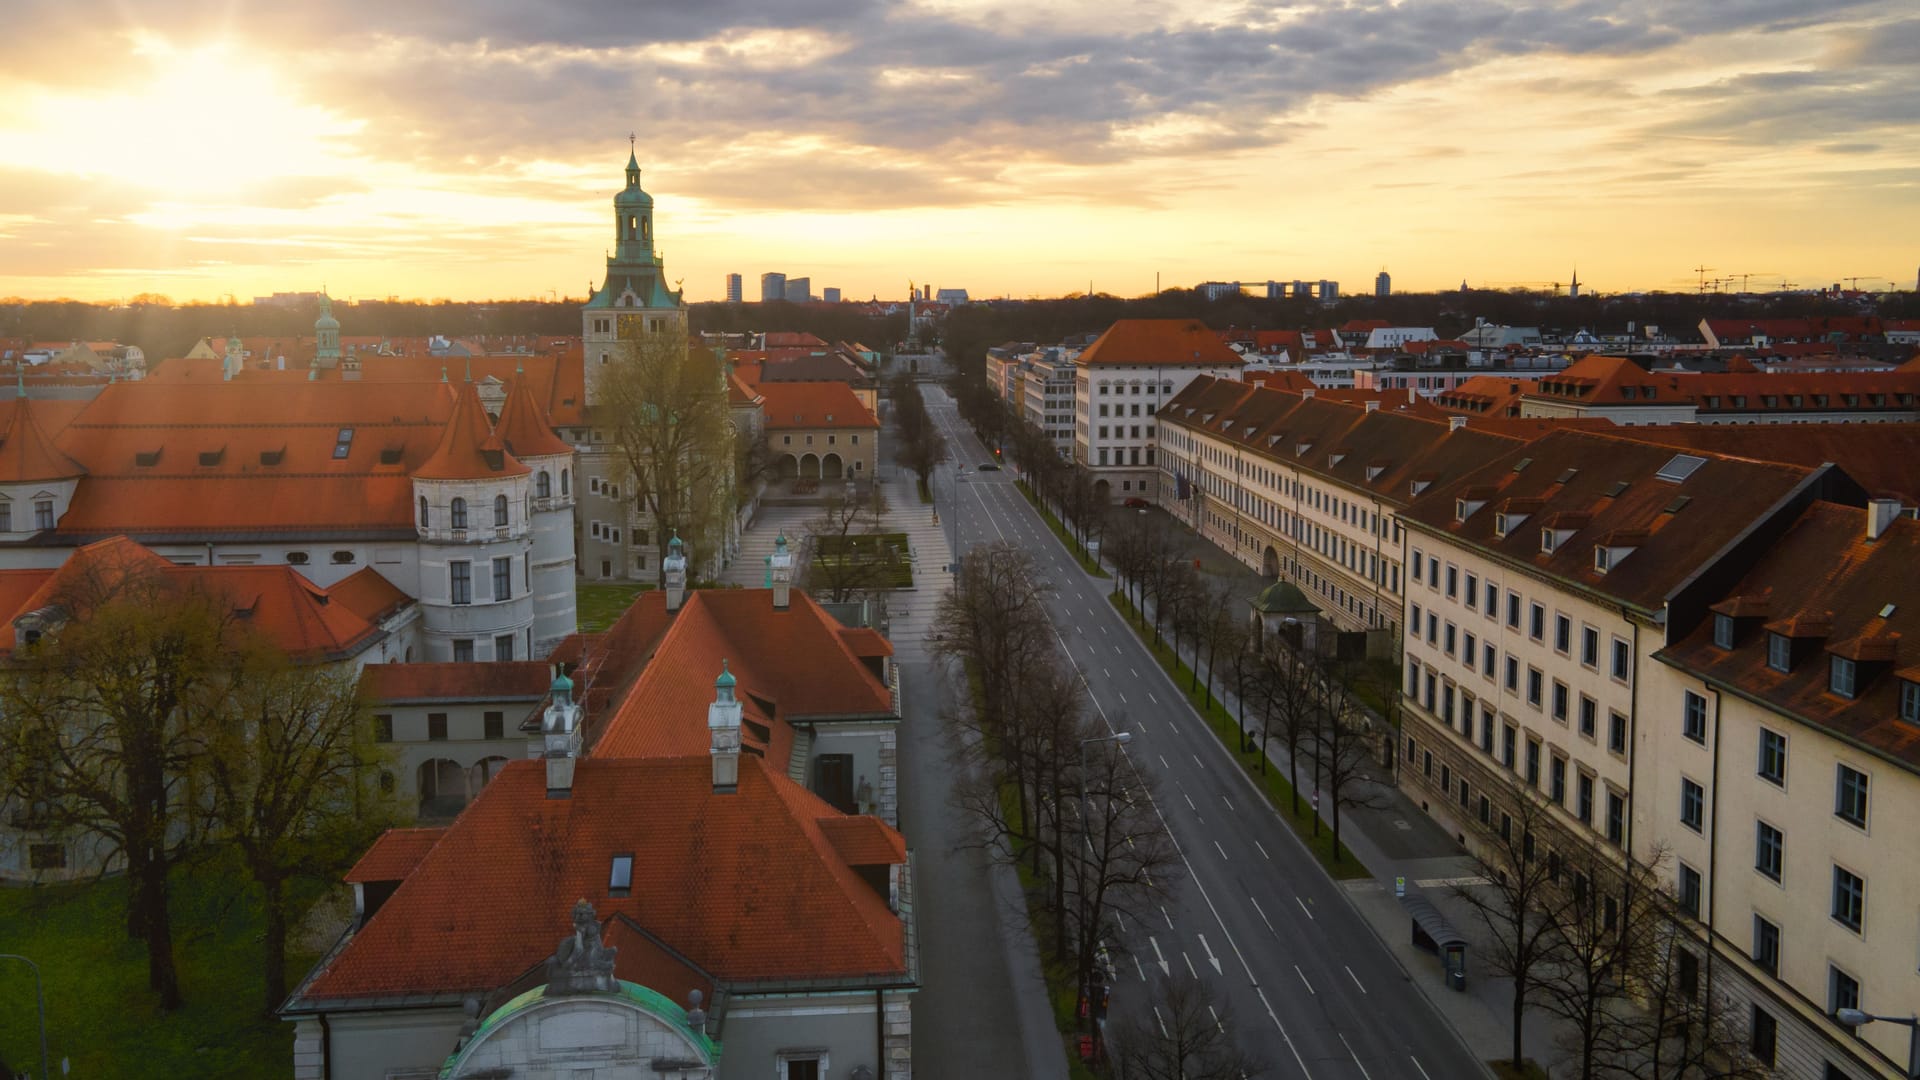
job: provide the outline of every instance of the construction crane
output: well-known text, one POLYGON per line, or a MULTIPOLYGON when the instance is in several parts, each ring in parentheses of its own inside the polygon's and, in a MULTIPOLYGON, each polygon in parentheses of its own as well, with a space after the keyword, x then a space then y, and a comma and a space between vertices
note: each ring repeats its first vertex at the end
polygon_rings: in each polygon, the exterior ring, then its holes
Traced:
POLYGON ((1707 280, 1705 274, 1716 269, 1700 265, 1693 269, 1698 276, 1698 288, 1700 293, 1704 294, 1706 290, 1707 280))
POLYGON ((1751 278, 1771 276, 1777 272, 1743 272, 1729 275, 1721 280, 1730 285, 1735 278, 1739 279, 1741 287, 1740 292, 1744 294, 1749 292, 1748 284, 1751 278))

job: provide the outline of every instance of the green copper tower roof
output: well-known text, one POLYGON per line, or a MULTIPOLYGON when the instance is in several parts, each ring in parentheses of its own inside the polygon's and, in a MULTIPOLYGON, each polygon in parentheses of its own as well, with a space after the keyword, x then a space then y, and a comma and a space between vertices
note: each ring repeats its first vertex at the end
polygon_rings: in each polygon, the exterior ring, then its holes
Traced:
POLYGON ((728 667, 728 661, 723 657, 723 672, 716 680, 716 688, 731 690, 737 685, 737 679, 731 673, 728 667))

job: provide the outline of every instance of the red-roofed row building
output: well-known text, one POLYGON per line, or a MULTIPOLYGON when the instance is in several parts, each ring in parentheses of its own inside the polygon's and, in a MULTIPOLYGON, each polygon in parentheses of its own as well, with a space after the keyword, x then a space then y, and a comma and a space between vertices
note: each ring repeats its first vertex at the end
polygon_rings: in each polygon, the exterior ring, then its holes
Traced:
POLYGON ((1192 319, 1120 319, 1078 355, 1075 361, 1075 422, 1073 459, 1091 470, 1100 489, 1111 499, 1153 498, 1158 485, 1156 412, 1197 377, 1236 378, 1246 362, 1201 321, 1192 319))

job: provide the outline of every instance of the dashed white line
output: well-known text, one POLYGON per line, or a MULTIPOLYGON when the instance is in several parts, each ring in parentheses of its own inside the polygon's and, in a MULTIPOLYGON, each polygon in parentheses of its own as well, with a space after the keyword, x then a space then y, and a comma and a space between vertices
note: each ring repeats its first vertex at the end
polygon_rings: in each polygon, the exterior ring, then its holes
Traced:
POLYGON ((1197 813, 1197 805, 1195 805, 1190 795, 1183 794, 1183 799, 1188 802, 1190 809, 1197 813))
POLYGON ((1123 692, 1116 691, 1119 697, 1122 704, 1126 704, 1127 700, 1123 692))
POLYGON ((1299 896, 1295 897, 1297 903, 1310 920, 1314 919, 1312 912, 1306 906, 1299 896))
POLYGON ((1343 968, 1355 984, 1363 994, 1367 993, 1366 989, 1357 977, 1351 970, 1350 966, 1343 965, 1343 968))
POLYGON ((1129 669, 1135 678, 1139 678, 1137 670, 1130 667, 1129 669))
POLYGON ((1231 812, 1235 809, 1229 797, 1222 792, 1221 798, 1231 812))
POLYGON ((1353 1058, 1362 1075, 1365 1080, 1371 1080, 1370 1075, 1350 1045, 1345 1038, 1343 1033, 1339 1035, 1341 1041, 1353 1058))
POLYGON ((1164 769, 1170 769, 1170 766, 1163 755, 1157 755, 1164 769))
POLYGON ((1409 1057, 1413 1062, 1423 1077, 1427 1080, 1431 1080, 1430 1076, 1418 1060, 1418 1059, 1409 1053, 1409 1057))
POLYGON ((1197 756, 1197 754, 1190 754, 1194 761, 1196 766, 1204 770, 1206 767, 1197 756))
POLYGON ((1317 993, 1299 966, 1294 965, 1297 974, 1309 993, 1317 996, 1317 993))
POLYGON ((1148 695, 1150 699, 1153 703, 1158 704, 1156 696, 1149 690, 1148 695))
POLYGON ((1226 853, 1218 840, 1217 839, 1213 841, 1223 860, 1230 861, 1226 853))
POLYGON ((1260 906, 1256 898, 1249 896, 1250 901, 1270 931, 1277 936, 1277 931, 1264 911, 1260 906))
POLYGON ((1266 859, 1271 860, 1271 857, 1257 839, 1254 842, 1257 848, 1266 859))

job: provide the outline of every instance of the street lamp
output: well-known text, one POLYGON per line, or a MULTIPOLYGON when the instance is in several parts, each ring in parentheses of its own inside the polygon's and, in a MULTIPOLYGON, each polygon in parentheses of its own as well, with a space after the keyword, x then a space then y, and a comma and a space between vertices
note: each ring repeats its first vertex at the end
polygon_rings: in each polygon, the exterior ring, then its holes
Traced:
POLYGON ((12 959, 24 962, 33 970, 39 1019, 39 1028, 42 1071, 42 1080, 50 1080, 50 1074, 46 1038, 44 998, 39 969, 36 963, 27 957, 16 954, 0 954, 0 959, 12 959))
POLYGON ((1834 1014, 1837 1022, 1850 1029, 1856 1029, 1867 1023, 1878 1021, 1907 1026, 1910 1030, 1909 1056, 1907 1074, 1911 1078, 1920 1078, 1920 1016, 1908 1017, 1883 1016, 1867 1013, 1857 1008, 1841 1008, 1834 1014))

